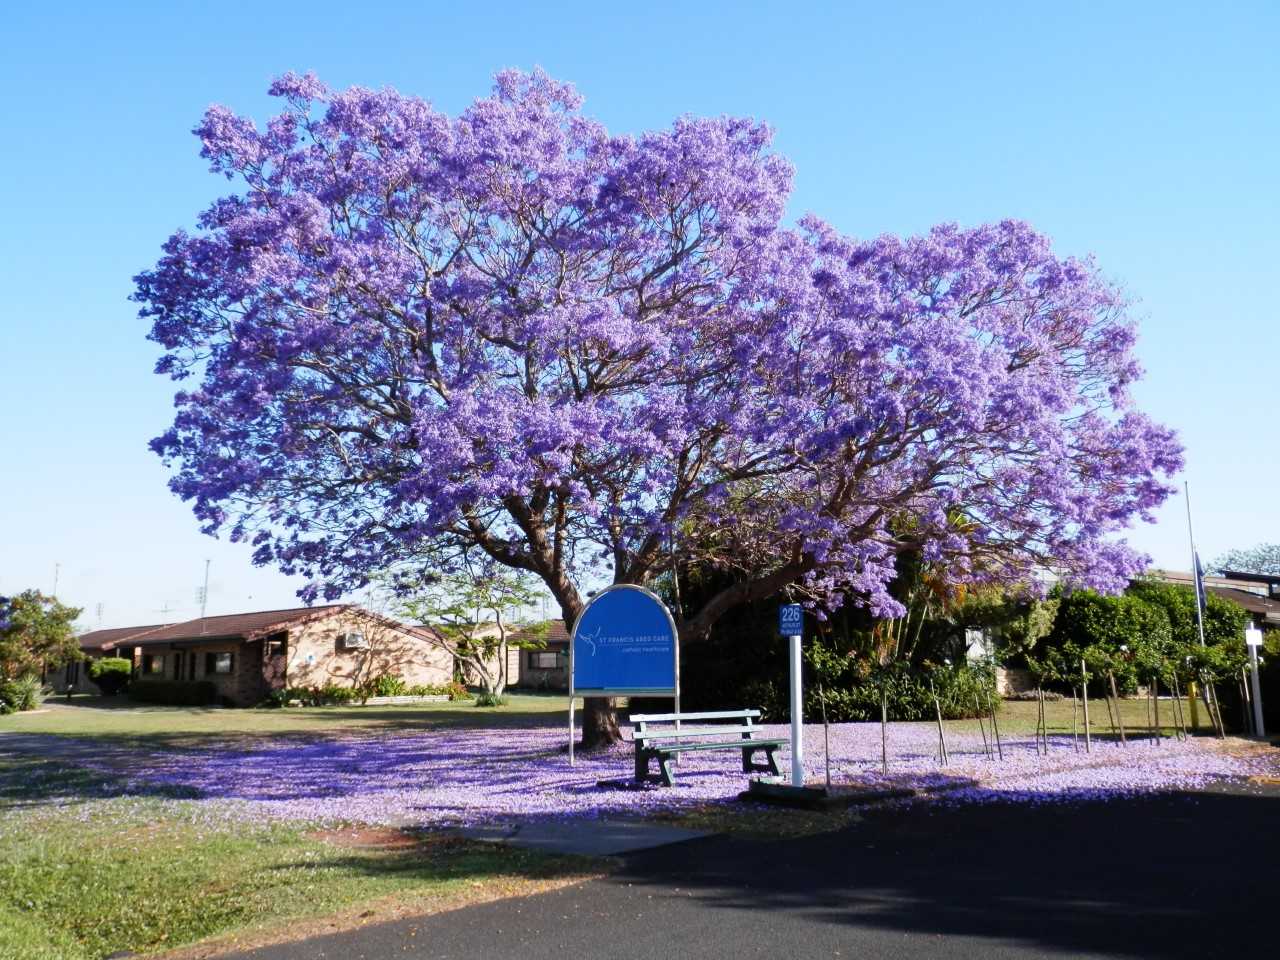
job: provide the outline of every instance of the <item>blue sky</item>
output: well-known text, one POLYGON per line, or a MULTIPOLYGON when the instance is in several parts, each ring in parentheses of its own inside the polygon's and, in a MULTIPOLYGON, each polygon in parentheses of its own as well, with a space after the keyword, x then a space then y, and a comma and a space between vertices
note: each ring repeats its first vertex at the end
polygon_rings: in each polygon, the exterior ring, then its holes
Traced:
MULTIPOLYGON (((86 608, 86 624, 120 625, 196 615, 194 591, 212 557, 210 612, 293 605, 296 581, 250 566, 246 550, 200 536, 187 508, 167 492, 165 470, 145 446, 169 421, 171 386, 149 372, 157 354, 127 298, 133 274, 154 261, 163 240, 227 187, 206 171, 190 129, 213 101, 263 119, 273 106, 264 93, 272 75, 314 69, 329 85, 395 86, 453 112, 487 91, 494 70, 538 65, 578 86, 591 113, 617 132, 664 126, 680 113, 749 115, 774 124, 777 146, 798 168, 791 214, 814 211, 849 234, 911 233, 941 221, 1030 220, 1068 254, 1089 254, 1136 299, 1147 378, 1137 392, 1143 408, 1179 430, 1186 446, 1202 554, 1280 538, 1274 499, 1280 454, 1273 423, 1280 341, 1272 286, 1280 256, 1280 6, 1273 3, 723 4, 440 4, 399 4, 65 4, 7 12, 0 33, 0 130, 0 210, 0 592, 52 585, 58 563, 60 596, 86 608)), ((1187 567, 1184 504, 1180 496, 1130 538, 1163 566, 1187 567)))

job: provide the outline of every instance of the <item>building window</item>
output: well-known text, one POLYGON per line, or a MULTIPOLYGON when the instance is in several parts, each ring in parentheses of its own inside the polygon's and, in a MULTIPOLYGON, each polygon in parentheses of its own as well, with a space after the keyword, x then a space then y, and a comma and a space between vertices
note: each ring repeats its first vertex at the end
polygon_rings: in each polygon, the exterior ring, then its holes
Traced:
POLYGON ((164 655, 159 655, 145 654, 143 657, 143 673, 148 674, 162 674, 164 670, 164 655))
POLYGON ((268 657, 273 657, 284 656, 287 651, 287 642, 284 640, 274 640, 267 643, 267 653, 268 657))
POLYGON ((557 669, 559 666, 559 655, 554 652, 535 652, 530 654, 530 669, 557 669))
POLYGON ((233 654, 229 652, 222 652, 218 653, 206 653, 205 674, 231 674, 233 666, 233 654))

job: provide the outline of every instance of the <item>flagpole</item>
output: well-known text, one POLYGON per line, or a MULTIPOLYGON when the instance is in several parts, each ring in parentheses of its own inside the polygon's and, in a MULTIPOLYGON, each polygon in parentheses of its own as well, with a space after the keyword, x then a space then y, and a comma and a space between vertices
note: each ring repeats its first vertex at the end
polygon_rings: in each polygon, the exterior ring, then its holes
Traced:
POLYGON ((1189 536, 1192 554, 1192 569, 1193 583, 1196 600, 1196 610, 1199 639, 1201 647, 1206 647, 1203 620, 1203 610, 1204 588, 1195 541, 1188 481, 1184 481, 1184 493, 1186 504, 1189 536))

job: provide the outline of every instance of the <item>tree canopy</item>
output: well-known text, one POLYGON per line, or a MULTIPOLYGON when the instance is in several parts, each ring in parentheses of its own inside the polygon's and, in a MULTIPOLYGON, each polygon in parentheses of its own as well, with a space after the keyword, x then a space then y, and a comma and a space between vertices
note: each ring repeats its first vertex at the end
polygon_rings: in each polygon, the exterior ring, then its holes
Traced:
POLYGON ((1128 390, 1140 373, 1125 300, 1090 261, 1056 256, 1047 239, 1017 220, 969 228, 944 224, 916 238, 849 239, 814 216, 783 224, 792 173, 763 124, 738 118, 679 118, 667 129, 617 136, 581 113, 578 93, 543 74, 499 73, 492 93, 453 117, 391 89, 331 91, 312 76, 284 75, 270 89, 285 107, 264 126, 213 106, 196 130, 212 169, 236 186, 199 215, 197 232, 175 232, 157 265, 137 276, 135 298, 164 352, 157 370, 182 383, 174 425, 152 443, 206 530, 253 542, 256 561, 309 577, 304 600, 362 588, 377 570, 475 550, 543 579, 571 624, 583 609, 583 581, 647 582, 684 562, 728 571, 722 590, 678 625, 684 639, 700 637, 731 607, 786 591, 818 610, 852 596, 882 616, 903 613, 889 586, 904 551, 946 566, 953 581, 1030 583, 1041 566, 1076 584, 1117 591, 1143 564, 1116 535, 1165 499, 1182 454, 1173 434, 1135 409, 1128 390))
POLYGON ((38 674, 45 668, 53 668, 82 657, 72 625, 82 612, 80 608, 70 607, 36 590, 28 590, 11 597, 0 597, 0 679, 14 679, 30 674, 38 674))

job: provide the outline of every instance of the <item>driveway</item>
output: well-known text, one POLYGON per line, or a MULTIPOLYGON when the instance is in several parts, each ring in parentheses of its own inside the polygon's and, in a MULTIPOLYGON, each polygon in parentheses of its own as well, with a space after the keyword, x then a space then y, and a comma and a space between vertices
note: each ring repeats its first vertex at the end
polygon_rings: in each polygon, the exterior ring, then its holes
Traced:
POLYGON ((1196 957, 1233 956, 1237 951, 1274 949, 1277 930, 1273 906, 1280 855, 1280 787, 1260 785, 1078 805, 997 803, 881 810, 843 831, 791 841, 710 837, 632 855, 614 876, 541 896, 498 902, 425 918, 405 920, 238 955, 266 960, 409 958, 560 960, 567 958, 733 958, 854 957, 865 958, 1196 957))

